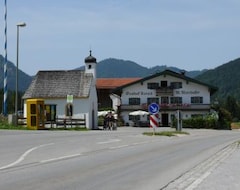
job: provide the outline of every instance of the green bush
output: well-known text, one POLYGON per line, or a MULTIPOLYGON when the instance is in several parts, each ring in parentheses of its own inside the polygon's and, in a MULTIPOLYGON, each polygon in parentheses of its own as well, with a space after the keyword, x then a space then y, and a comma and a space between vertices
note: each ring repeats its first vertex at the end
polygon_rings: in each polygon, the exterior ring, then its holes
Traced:
POLYGON ((189 135, 189 133, 188 132, 178 131, 163 131, 161 132, 154 132, 156 133, 150 132, 144 132, 143 135, 151 136, 155 135, 158 136, 166 136, 170 137, 173 136, 177 136, 179 134, 185 135, 189 135))
POLYGON ((103 126, 104 122, 104 118, 105 117, 101 116, 99 117, 98 118, 98 126, 103 126))
POLYGON ((216 119, 211 117, 195 117, 188 119, 184 119, 182 123, 184 128, 195 128, 200 129, 198 128, 212 129, 216 129, 218 125, 217 125, 218 123, 216 119))
POLYGON ((8 118, 3 116, 4 115, 0 115, 0 129, 5 129, 12 130, 10 129, 15 130, 23 130, 28 129, 24 126, 15 126, 8 123, 8 118))

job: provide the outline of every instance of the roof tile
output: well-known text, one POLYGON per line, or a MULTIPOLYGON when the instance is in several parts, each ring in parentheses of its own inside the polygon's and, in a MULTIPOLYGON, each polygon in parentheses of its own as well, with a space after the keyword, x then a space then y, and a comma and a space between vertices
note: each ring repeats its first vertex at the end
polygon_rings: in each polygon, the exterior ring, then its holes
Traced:
POLYGON ((97 89, 113 89, 129 83, 131 83, 141 79, 142 78, 98 78, 97 81, 97 89))
POLYGON ((73 95, 75 97, 88 97, 89 95, 91 85, 93 77, 92 74, 88 74, 83 71, 79 70, 71 70, 69 71, 39 71, 26 91, 23 97, 23 99, 32 98, 61 98, 65 97, 69 94, 73 95))

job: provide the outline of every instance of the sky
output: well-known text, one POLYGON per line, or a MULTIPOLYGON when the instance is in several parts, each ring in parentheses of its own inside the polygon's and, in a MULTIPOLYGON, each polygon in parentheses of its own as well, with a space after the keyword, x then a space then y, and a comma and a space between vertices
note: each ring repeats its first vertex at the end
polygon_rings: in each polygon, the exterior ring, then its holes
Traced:
MULTIPOLYGON (((7 47, 8 60, 16 64, 16 59, 17 23, 26 22, 26 27, 19 28, 19 69, 30 75, 34 75, 40 70, 68 70, 77 68, 84 65, 84 60, 89 54, 90 48, 92 51, 92 55, 97 58, 98 62, 108 58, 114 58, 133 61, 140 65, 149 68, 159 65, 173 66, 189 71, 207 69, 213 69, 223 64, 240 57, 240 0, 63 0, 59 1, 47 0, 7 0, 7 33, 8 49, 7 47)), ((5 57, 4 48, 4 42, 5 42, 4 31, 5 24, 4 17, 4 0, 0 4, 2 15, 0 25, 0 38, 2 46, 0 49, 0 53, 5 57)))

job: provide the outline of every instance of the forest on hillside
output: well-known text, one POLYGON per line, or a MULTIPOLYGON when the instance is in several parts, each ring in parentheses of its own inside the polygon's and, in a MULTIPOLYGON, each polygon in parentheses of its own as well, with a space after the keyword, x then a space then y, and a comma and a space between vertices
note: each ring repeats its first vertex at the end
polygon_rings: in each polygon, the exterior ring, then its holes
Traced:
POLYGON ((214 69, 209 70, 200 75, 197 76, 196 79, 201 81, 212 85, 217 87, 218 91, 213 95, 213 99, 219 99, 217 100, 225 99, 230 96, 235 98, 238 101, 240 101, 240 79, 239 75, 240 67, 240 58, 235 60, 234 60, 220 66, 214 69))

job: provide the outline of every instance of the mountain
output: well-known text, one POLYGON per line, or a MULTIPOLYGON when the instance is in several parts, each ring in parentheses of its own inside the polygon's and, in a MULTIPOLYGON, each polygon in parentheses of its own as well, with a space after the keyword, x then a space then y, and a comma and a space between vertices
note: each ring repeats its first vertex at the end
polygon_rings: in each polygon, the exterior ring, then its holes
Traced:
POLYGON ((134 62, 130 61, 121 60, 117 59, 110 58, 99 62, 98 64, 97 62, 97 77, 100 78, 123 78, 123 77, 127 78, 142 77, 148 75, 148 69, 142 66, 141 66, 134 62))
MULTIPOLYGON (((7 75, 8 89, 13 90, 15 90, 16 78, 16 68, 14 64, 12 62, 8 61, 7 64, 7 75)), ((18 89, 23 92, 27 89, 31 82, 32 81, 32 77, 28 75, 20 70, 18 72, 18 89)), ((1 90, 4 86, 4 58, 1 54, 0 56, 0 88, 1 90)))
POLYGON ((153 74, 154 73, 163 71, 167 69, 169 70, 173 70, 171 71, 182 73, 180 72, 185 72, 185 75, 189 77, 194 78, 199 75, 207 71, 207 69, 202 70, 188 71, 183 70, 175 67, 161 66, 154 66, 156 67, 149 68, 150 72, 149 74, 153 74))
POLYGON ((239 75, 240 67, 240 58, 238 58, 213 69, 207 71, 197 76, 196 79, 212 85, 218 87, 218 90, 216 94, 214 94, 214 97, 221 99, 225 98, 228 96, 232 96, 234 97, 238 100, 240 100, 240 79, 239 75))
MULTIPOLYGON (((157 66, 150 68, 145 67, 138 64, 132 61, 117 59, 112 58, 108 58, 97 63, 97 78, 126 78, 145 77, 154 74, 154 73, 163 71, 167 69, 169 69, 177 72, 181 72, 182 70, 178 68, 174 67, 161 66, 157 66)), ((186 70, 186 75, 190 77, 195 77, 200 74, 206 71, 207 70, 204 70, 200 71, 191 71, 187 72, 186 70)), ((79 69, 83 70, 85 67, 83 66, 75 69, 79 69)))
MULTIPOLYGON (((100 78, 134 78, 145 77, 153 74, 157 72, 160 72, 165 70, 168 69, 178 72, 182 72, 182 70, 178 68, 174 67, 161 66, 157 66, 149 68, 140 65, 132 61, 117 59, 112 58, 108 58, 97 63, 97 77, 100 78)), ((15 90, 15 86, 16 68, 14 64, 12 62, 8 61, 8 89, 13 91, 15 90)), ((28 75, 22 71, 20 69, 19 72, 19 91, 23 92, 27 89, 31 82, 33 77, 28 75)), ((0 55, 0 74, 0 88, 1 89, 3 88, 3 84, 4 78, 3 80, 4 72, 4 59, 2 55, 0 55)), ((205 70, 201 70, 203 71, 186 71, 185 74, 190 77, 195 77, 200 74, 201 74, 207 71, 205 70)), ((78 69, 82 70, 86 67, 83 66, 81 67, 75 69, 78 69)))

